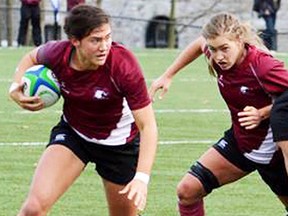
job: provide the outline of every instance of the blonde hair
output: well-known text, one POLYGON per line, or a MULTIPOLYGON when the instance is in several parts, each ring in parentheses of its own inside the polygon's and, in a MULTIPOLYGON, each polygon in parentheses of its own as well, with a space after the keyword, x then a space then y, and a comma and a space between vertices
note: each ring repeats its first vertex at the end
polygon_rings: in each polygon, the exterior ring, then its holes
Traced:
MULTIPOLYGON (((265 46, 262 40, 257 33, 248 22, 246 23, 242 22, 235 16, 234 15, 227 12, 223 12, 225 13, 220 13, 213 16, 208 23, 204 26, 202 30, 202 34, 205 39, 214 39, 219 36, 224 35, 226 35, 232 40, 240 39, 246 44, 254 45, 260 49, 269 52, 267 48, 265 46)), ((215 74, 214 70, 212 66, 212 59, 209 59, 209 73, 215 76, 215 74)))

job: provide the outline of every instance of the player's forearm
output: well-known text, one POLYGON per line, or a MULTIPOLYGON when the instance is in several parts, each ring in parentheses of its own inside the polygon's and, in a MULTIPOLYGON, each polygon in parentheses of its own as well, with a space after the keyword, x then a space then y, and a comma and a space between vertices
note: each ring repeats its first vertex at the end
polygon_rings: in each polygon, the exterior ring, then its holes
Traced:
POLYGON ((156 126, 155 126, 143 131, 143 135, 140 134, 141 138, 139 156, 137 170, 137 172, 142 172, 147 174, 150 175, 153 165, 155 158, 157 147, 157 131, 156 126))
POLYGON ((271 110, 272 106, 272 104, 267 106, 266 106, 262 108, 258 109, 259 113, 261 117, 261 120, 264 120, 270 117, 271 110))
POLYGON ((20 61, 17 67, 14 75, 13 82, 20 83, 21 83, 21 79, 26 70, 27 69, 32 66, 36 64, 36 54, 37 52, 38 51, 34 50, 24 56, 20 61))
POLYGON ((151 172, 155 158, 157 147, 157 143, 158 135, 157 126, 151 102, 149 105, 143 108, 136 110, 132 111, 135 121, 140 133, 140 146, 139 155, 135 178, 139 179, 145 183, 148 184, 150 177, 151 172))
POLYGON ((172 77, 182 69, 199 57, 203 52, 203 48, 205 44, 205 39, 202 37, 200 37, 194 41, 186 48, 185 48, 175 60, 167 69, 165 73, 166 76, 170 78, 172 77))

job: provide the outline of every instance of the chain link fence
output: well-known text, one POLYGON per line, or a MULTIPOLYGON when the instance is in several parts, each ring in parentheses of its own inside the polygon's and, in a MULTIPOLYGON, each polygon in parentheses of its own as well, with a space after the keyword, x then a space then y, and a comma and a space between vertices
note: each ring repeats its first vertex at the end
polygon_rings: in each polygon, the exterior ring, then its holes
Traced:
MULTIPOLYGON (((125 3, 125 0, 117 1, 117 7, 111 7, 112 0, 103 0, 102 7, 112 16, 113 39, 118 42, 122 43, 131 48, 142 48, 146 47, 151 48, 163 48, 167 47, 168 39, 168 28, 171 23, 169 17, 169 5, 168 1, 146 1, 149 3, 143 3, 143 1, 130 1, 119 10, 121 2, 125 3), (155 9, 155 4, 161 4, 161 7, 155 9)), ((225 0, 218 0, 220 7, 207 10, 201 14, 194 12, 192 10, 199 10, 204 6, 200 4, 196 7, 197 3, 193 4, 194 8, 182 14, 178 14, 175 23, 175 31, 176 35, 175 48, 183 48, 194 39, 199 36, 203 23, 214 13, 224 10, 225 0)), ((2 47, 9 46, 17 46, 17 39, 20 20, 20 1, 12 0, 8 1, 0 0, 0 44, 2 47), (8 6, 7 2, 15 2, 8 6)), ((44 42, 54 39, 66 39, 66 36, 63 31, 64 18, 66 14, 66 7, 62 6, 62 10, 59 11, 57 19, 57 25, 55 25, 54 12, 49 1, 41 1, 41 18, 42 40, 44 42), (55 34, 55 29, 58 32, 55 34)), ((288 52, 288 30, 283 11, 287 5, 284 5, 278 16, 279 27, 277 37, 278 47, 278 51, 288 52)), ((257 18, 252 16, 248 8, 244 8, 233 11, 242 18, 249 19, 256 28, 264 24, 257 18)), ((33 45, 31 37, 31 25, 29 25, 27 40, 27 45, 33 45)), ((180 1, 178 7, 187 7, 193 0, 186 0, 186 6, 184 0, 180 1)), ((225 6, 231 8, 231 2, 225 6)))

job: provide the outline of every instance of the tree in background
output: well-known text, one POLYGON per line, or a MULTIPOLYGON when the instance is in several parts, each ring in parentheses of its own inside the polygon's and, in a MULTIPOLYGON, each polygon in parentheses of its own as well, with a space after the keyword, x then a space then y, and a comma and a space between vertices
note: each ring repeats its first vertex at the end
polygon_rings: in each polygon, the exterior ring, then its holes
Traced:
MULTIPOLYGON (((12 0, 6 0, 6 8, 7 8, 6 12, 6 16, 7 26, 6 24, 7 38, 8 46, 11 46, 12 44, 12 0)), ((3 29, 3 27, 0 28, 3 29)))
POLYGON ((168 48, 172 49, 175 48, 175 38, 176 40, 175 32, 176 28, 175 30, 175 8, 176 0, 171 0, 170 18, 169 28, 168 33, 169 34, 168 37, 168 48))
POLYGON ((96 0, 96 5, 99 7, 101 7, 102 3, 102 0, 96 0))

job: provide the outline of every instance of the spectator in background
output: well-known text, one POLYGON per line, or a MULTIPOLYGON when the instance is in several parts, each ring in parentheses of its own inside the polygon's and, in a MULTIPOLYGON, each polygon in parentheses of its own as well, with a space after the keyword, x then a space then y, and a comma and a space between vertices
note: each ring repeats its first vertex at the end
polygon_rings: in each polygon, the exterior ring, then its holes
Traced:
POLYGON ((21 17, 18 35, 18 46, 22 46, 26 45, 27 32, 28 28, 29 21, 31 20, 32 28, 32 33, 33 41, 35 46, 39 46, 42 42, 41 30, 40 23, 40 9, 39 4, 41 0, 21 0, 21 6, 20 13, 21 17))
POLYGON ((82 3, 85 3, 85 0, 67 0, 67 11, 69 11, 75 6, 82 3))
POLYGON ((262 17, 265 21, 266 25, 266 29, 263 33, 263 37, 262 37, 268 49, 273 50, 277 50, 277 30, 275 29, 276 19, 276 15, 279 8, 280 8, 281 0, 254 0, 253 8, 254 9, 252 10, 257 12, 259 17, 262 17))

